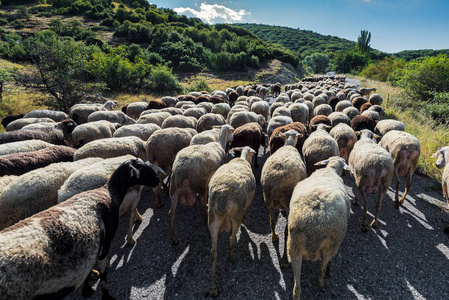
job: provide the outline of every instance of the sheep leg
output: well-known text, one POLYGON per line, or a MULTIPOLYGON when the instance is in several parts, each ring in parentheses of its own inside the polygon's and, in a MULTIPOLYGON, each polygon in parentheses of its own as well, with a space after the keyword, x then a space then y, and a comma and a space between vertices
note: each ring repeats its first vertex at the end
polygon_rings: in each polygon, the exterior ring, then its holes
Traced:
POLYGON ((217 248, 217 242, 219 230, 221 224, 217 221, 216 221, 209 225, 209 227, 211 234, 212 247, 211 252, 212 267, 212 271, 211 284, 209 289, 208 296, 212 297, 216 297, 218 294, 218 289, 216 283, 216 270, 217 248))
POLYGON ((271 236, 271 238, 273 242, 278 240, 278 235, 275 231, 276 219, 275 220, 274 209, 272 205, 269 207, 268 207, 270 218, 271 236))
POLYGON ((142 222, 143 218, 142 217, 138 211, 138 209, 137 208, 133 209, 135 210, 134 219, 135 222, 142 222))
POLYGON ((235 239, 241 224, 241 220, 239 223, 237 220, 233 219, 231 220, 232 224, 232 231, 230 239, 230 257, 231 261, 235 261, 236 258, 235 253, 235 239))
POLYGON ((205 215, 207 216, 208 214, 208 207, 207 203, 208 199, 208 193, 207 189, 202 193, 201 192, 200 197, 202 209, 205 215))
POLYGON ((447 188, 447 184, 444 182, 443 181, 442 188, 443 195, 447 202, 448 205, 449 203, 449 197, 447 188))
POLYGON ((409 191, 411 187, 412 177, 413 173, 412 168, 409 168, 409 172, 407 174, 407 178, 406 187, 403 195, 399 201, 399 205, 402 205, 404 202, 406 195, 407 197, 408 191, 409 191))
POLYGON ((175 211, 178 203, 179 197, 179 192, 177 191, 171 198, 171 207, 169 212, 170 228, 171 241, 173 245, 177 245, 179 242, 175 235, 174 227, 175 211))
POLYGON ((107 289, 107 275, 109 267, 109 261, 110 263, 109 255, 107 255, 103 260, 99 261, 98 262, 100 270, 100 279, 102 286, 102 300, 107 299, 112 300, 116 298, 111 297, 107 289))
POLYGON ((140 216, 140 214, 138 213, 136 208, 131 210, 129 217, 128 230, 127 234, 126 239, 128 245, 134 245, 136 241, 135 240, 133 237, 133 231, 132 231, 134 223, 135 218, 137 218, 136 214, 140 216))
POLYGON ((153 189, 154 194, 155 194, 156 201, 156 205, 159 209, 160 208, 163 206, 161 199, 161 192, 162 188, 161 186, 162 182, 161 184, 154 188, 153 189))
MULTIPOLYGON (((283 255, 281 259, 281 267, 286 268, 287 268, 289 264, 287 256, 287 248, 288 230, 288 220, 286 223, 284 234, 284 251, 283 255)), ((287 210, 287 217, 289 213, 287 210)))
POLYGON ((358 206, 359 196, 359 192, 357 187, 355 190, 355 195, 353 204, 357 206, 358 206))
POLYGON ((90 285, 89 282, 90 278, 90 274, 89 276, 87 276, 84 282, 84 284, 82 290, 82 296, 85 298, 89 298, 93 295, 94 291, 90 285))
POLYGON ((377 220, 380 213, 381 208, 382 200, 386 192, 386 191, 383 190, 379 191, 379 197, 378 199, 376 211, 375 218, 372 222, 370 226, 373 228, 377 228, 377 220))
POLYGON ((318 285, 320 288, 324 287, 325 283, 324 277, 328 272, 328 264, 330 260, 331 256, 329 255, 323 255, 323 259, 321 264, 319 272, 318 285))
POLYGON ((301 290, 300 283, 301 274, 302 260, 302 255, 298 253, 298 256, 291 257, 291 261, 294 275, 294 282, 293 295, 293 299, 298 300, 300 299, 301 290))
POLYGON ((395 167, 394 174, 394 175, 396 182, 395 202, 395 208, 398 209, 400 205, 399 202, 399 197, 400 181, 398 173, 398 167, 395 167))
POLYGON ((362 230, 363 232, 367 232, 368 231, 367 224, 367 216, 368 204, 365 192, 364 191, 360 191, 364 205, 364 213, 362 225, 362 230))

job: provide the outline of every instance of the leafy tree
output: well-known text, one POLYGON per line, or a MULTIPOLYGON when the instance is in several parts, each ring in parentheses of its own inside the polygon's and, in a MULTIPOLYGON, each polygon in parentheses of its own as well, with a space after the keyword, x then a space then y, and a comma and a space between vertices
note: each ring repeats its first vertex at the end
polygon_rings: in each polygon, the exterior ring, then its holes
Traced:
POLYGON ((399 69, 403 69, 405 65, 405 61, 401 59, 396 59, 393 57, 387 57, 382 60, 379 60, 375 63, 370 64, 363 69, 360 75, 374 80, 382 81, 387 82, 388 78, 395 70, 399 69))
POLYGON ((370 50, 371 33, 366 30, 362 30, 361 33, 362 34, 358 37, 357 44, 357 48, 359 51, 359 52, 363 54, 369 52, 370 50))
POLYGON ((158 93, 164 93, 172 95, 178 93, 182 91, 182 87, 179 83, 175 76, 173 75, 172 70, 165 66, 159 65, 161 66, 156 66, 152 68, 149 78, 151 86, 151 90, 158 93))
POLYGON ((305 57, 303 61, 303 65, 313 73, 317 74, 321 73, 325 73, 330 67, 330 61, 328 56, 324 54, 320 53, 315 53, 313 54, 305 57))
POLYGON ((68 112, 69 108, 80 101, 85 94, 91 93, 100 86, 92 81, 92 77, 87 70, 86 65, 88 60, 93 52, 99 51, 99 49, 85 46, 83 43, 76 42, 72 39, 63 39, 59 37, 52 31, 46 31, 37 33, 35 38, 28 40, 28 48, 31 55, 32 61, 37 71, 35 86, 41 87, 43 93, 52 96, 44 103, 52 108, 68 112))
POLYGON ((345 52, 340 52, 335 55, 332 62, 337 72, 342 73, 358 73, 368 64, 370 60, 368 55, 363 55, 358 52, 354 51, 347 51, 345 52))

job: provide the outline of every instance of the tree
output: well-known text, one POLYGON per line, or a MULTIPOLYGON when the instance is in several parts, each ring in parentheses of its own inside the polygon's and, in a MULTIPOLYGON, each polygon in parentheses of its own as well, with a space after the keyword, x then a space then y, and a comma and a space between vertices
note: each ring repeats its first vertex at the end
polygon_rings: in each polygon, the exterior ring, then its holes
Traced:
POLYGON ((3 68, 1 68, 0 71, 0 103, 3 99, 3 97, 4 87, 5 83, 14 79, 15 77, 16 71, 14 70, 3 68))
POLYGON ((366 30, 362 30, 361 33, 361 34, 358 38, 357 44, 357 48, 359 51, 359 52, 363 54, 369 52, 370 48, 371 33, 366 30))
POLYGON ((330 61, 328 56, 324 54, 320 53, 315 53, 313 54, 305 57, 303 61, 303 63, 307 70, 312 73, 316 73, 317 74, 326 72, 329 69, 330 65, 330 61))
POLYGON ((40 87, 43 93, 52 96, 43 102, 52 108, 68 112, 71 106, 77 103, 87 94, 93 93, 100 85, 94 82, 92 77, 86 67, 87 60, 91 55, 91 51, 101 51, 95 46, 87 47, 84 43, 76 42, 70 38, 64 38, 58 37, 53 31, 45 31, 37 33, 35 38, 28 40, 28 46, 33 64, 36 68, 37 74, 34 78, 34 85, 40 87))

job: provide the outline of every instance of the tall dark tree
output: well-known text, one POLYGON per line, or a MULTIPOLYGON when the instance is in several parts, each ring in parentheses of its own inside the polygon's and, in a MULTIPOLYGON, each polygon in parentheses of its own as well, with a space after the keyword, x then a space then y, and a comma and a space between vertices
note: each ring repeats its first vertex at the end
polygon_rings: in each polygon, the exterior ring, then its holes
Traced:
POLYGON ((370 48, 371 33, 370 32, 366 30, 362 30, 361 33, 361 34, 358 38, 357 44, 357 48, 361 54, 369 52, 370 48))

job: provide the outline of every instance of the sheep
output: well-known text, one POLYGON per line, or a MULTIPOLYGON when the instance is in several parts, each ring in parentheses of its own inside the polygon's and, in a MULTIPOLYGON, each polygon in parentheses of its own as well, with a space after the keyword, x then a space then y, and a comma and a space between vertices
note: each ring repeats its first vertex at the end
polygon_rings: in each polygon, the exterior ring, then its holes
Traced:
POLYGON ((359 193, 361 194, 364 205, 364 213, 362 225, 362 231, 367 233, 367 199, 366 194, 375 194, 379 189, 379 193, 375 217, 370 226, 377 229, 377 222, 381 207, 382 200, 388 189, 391 183, 394 171, 394 163, 390 153, 378 145, 371 139, 376 137, 370 130, 364 129, 359 133, 360 137, 359 141, 355 143, 354 147, 349 156, 349 165, 354 172, 356 186, 354 204, 358 206, 359 193))
POLYGON ((232 115, 229 120, 229 124, 234 128, 238 128, 238 127, 251 122, 256 122, 263 127, 264 127, 265 123, 265 119, 264 117, 253 112, 247 112, 243 111, 241 112, 237 112, 232 115))
POLYGON ((357 141, 357 136, 353 129, 348 125, 344 123, 340 123, 332 128, 329 133, 336 141, 339 147, 339 156, 348 161, 348 157, 354 146, 357 141))
POLYGON ((360 116, 356 116, 351 120, 350 124, 351 128, 355 131, 360 131, 364 129, 367 129, 373 132, 376 124, 373 119, 368 116, 364 115, 358 115, 360 116))
POLYGON ((241 225, 244 220, 246 210, 253 200, 256 188, 256 180, 251 168, 251 156, 256 152, 247 146, 239 149, 242 153, 242 157, 233 159, 228 163, 220 166, 211 178, 208 187, 209 200, 208 203, 208 225, 211 236, 212 247, 211 251, 212 265, 212 270, 211 283, 208 296, 218 296, 218 291, 216 281, 216 273, 217 245, 218 235, 220 231, 232 231, 230 241, 230 257, 233 262, 236 259, 234 250, 235 238, 241 225))
POLYGON ((7 125, 13 121, 24 117, 25 114, 13 114, 3 117, 1 123, 6 130, 7 125))
POLYGON ((279 116, 282 116, 291 117, 291 112, 288 107, 282 106, 277 108, 273 111, 272 118, 279 116))
POLYGON ((369 103, 371 103, 373 105, 381 105, 383 101, 383 97, 382 99, 381 95, 377 94, 371 94, 369 98, 369 103))
POLYGON ((76 127, 72 132, 72 139, 74 148, 79 148, 88 143, 92 141, 104 138, 108 138, 112 137, 114 133, 121 125, 117 123, 112 123, 106 120, 98 120, 100 121, 95 121, 87 123, 82 124, 76 127))
POLYGON ((230 91, 227 95, 229 99, 229 103, 232 107, 238 98, 239 96, 239 94, 235 91, 230 91))
MULTIPOLYGON (((278 241, 278 235, 275 230, 276 219, 274 213, 274 209, 280 209, 285 211, 287 216, 289 215, 289 206, 290 200, 293 190, 297 183, 307 177, 306 168, 297 149, 295 147, 298 139, 303 135, 296 130, 292 129, 285 132, 279 133, 284 141, 284 146, 279 149, 267 159, 262 169, 261 178, 261 182, 263 189, 264 200, 269 212, 270 218, 271 237, 272 241, 278 241)), ((285 228, 284 249, 284 253, 281 260, 281 267, 288 267, 287 250, 286 244, 287 242, 287 225, 285 228)))
POLYGON ((112 123, 118 123, 121 125, 127 125, 134 124, 137 122, 121 111, 98 111, 90 114, 87 119, 88 122, 92 122, 97 121, 104 120, 108 121, 112 123))
POLYGON ((73 157, 75 152, 75 149, 65 146, 54 146, 35 151, 18 153, 0 156, 0 176, 11 175, 22 175, 34 169, 41 168, 56 162, 68 162, 73 161, 73 157))
POLYGON ((151 123, 161 126, 164 120, 173 115, 168 112, 166 112, 160 111, 162 112, 158 112, 142 115, 141 115, 137 121, 137 124, 146 124, 151 123))
MULTIPOLYGON (((167 175, 171 173, 173 163, 178 152, 182 149, 190 145, 191 140, 197 133, 194 129, 188 128, 182 128, 172 127, 170 128, 162 129, 155 132, 150 137, 145 144, 145 149, 150 163, 154 164, 161 168, 167 175)), ((159 208, 162 206, 161 197, 161 186, 156 186, 154 190, 156 200, 156 204, 159 208)), ((161 175, 160 176, 161 185, 166 176, 161 175)))
MULTIPOLYGON (((235 129, 233 133, 233 138, 231 144, 231 148, 237 148, 247 146, 251 147, 255 152, 254 160, 255 160, 254 166, 257 168, 259 167, 258 160, 258 151, 261 146, 266 146, 265 139, 265 134, 263 131, 261 126, 256 122, 251 122, 243 125, 235 129)), ((240 156, 239 150, 234 150, 236 156, 240 156)))
POLYGON ((380 120, 381 120, 379 113, 375 111, 371 110, 366 110, 362 113, 360 114, 363 116, 367 116, 371 118, 375 123, 380 120))
POLYGON ((72 139, 71 134, 74 128, 78 125, 68 118, 55 126, 52 130, 48 129, 44 130, 19 130, 7 132, 0 133, 0 144, 34 139, 38 139, 57 145, 63 145, 72 146, 72 139))
POLYGON ((314 110, 314 116, 321 115, 329 116, 333 111, 331 106, 327 104, 321 104, 317 106, 316 106, 314 110))
POLYGON ((222 116, 226 119, 228 116, 229 111, 230 113, 231 107, 229 104, 225 103, 218 103, 214 105, 211 111, 211 113, 223 115, 222 116))
POLYGON ((372 105, 372 104, 368 102, 364 104, 360 107, 360 113, 361 115, 364 111, 369 109, 372 105))
POLYGON ((21 118, 11 122, 7 125, 5 129, 7 132, 14 131, 21 129, 25 126, 30 124, 41 123, 56 123, 55 121, 49 118, 21 118))
POLYGON ((345 113, 341 112, 334 112, 330 114, 329 113, 328 117, 331 123, 331 126, 334 127, 338 124, 343 123, 350 125, 350 119, 345 113))
POLYGON ((286 125, 293 123, 293 121, 291 117, 285 116, 275 116, 277 117, 272 117, 269 122, 267 128, 267 132, 268 138, 270 138, 274 130, 278 127, 286 125))
MULTIPOLYGON (((155 100, 150 100, 148 103, 147 109, 162 109, 168 107, 168 105, 164 102, 158 99, 153 99, 155 100)), ((176 106, 178 104, 177 102, 176 106)))
POLYGON ((321 96, 317 96, 312 99, 312 104, 313 102, 314 108, 315 108, 322 104, 325 104, 327 102, 324 97, 321 96))
POLYGON ((33 139, 34 140, 28 140, 8 143, 1 145, 0 146, 0 156, 15 153, 19 153, 39 150, 42 149, 49 147, 56 146, 52 144, 41 140, 37 140, 33 139))
POLYGON ((130 154, 136 157, 143 159, 146 157, 145 146, 145 142, 139 138, 135 136, 128 136, 126 137, 110 138, 95 140, 86 144, 80 148, 75 152, 74 159, 75 161, 83 159, 89 157, 95 157, 108 158, 130 154))
POLYGON ((335 108, 338 103, 340 100, 337 96, 333 96, 328 100, 327 104, 331 106, 332 107, 332 111, 335 111, 335 108))
POLYGON ((0 239, 0 295, 9 299, 63 298, 76 289, 84 281, 85 285, 82 290, 83 296, 91 296, 94 291, 89 285, 88 276, 96 263, 100 266, 100 277, 102 285, 102 295, 105 300, 111 298, 107 290, 107 274, 109 263, 109 250, 119 223, 119 209, 128 187, 136 185, 144 185, 153 186, 158 184, 158 179, 150 164, 145 164, 140 160, 133 159, 125 162, 112 174, 107 184, 101 188, 79 194, 64 202, 37 214, 1 232, 0 239))
POLYGON ((134 136, 138 137, 144 141, 147 141, 150 136, 156 131, 161 129, 158 125, 150 123, 148 124, 140 124, 126 125, 119 128, 113 133, 113 137, 117 137, 134 136))
POLYGON ((302 152, 306 165, 307 171, 307 175, 310 176, 317 168, 316 163, 320 161, 325 160, 332 156, 339 156, 339 147, 335 139, 331 137, 327 131, 328 126, 324 124, 319 124, 316 130, 310 134, 303 144, 302 152))
POLYGON ((84 166, 91 164, 100 160, 99 158, 92 158, 76 162, 68 162, 54 163, 45 167, 33 170, 22 175, 13 180, 3 191, 0 195, 0 230, 12 225, 21 220, 57 204, 57 192, 59 188, 70 175, 71 173, 84 166))
POLYGON ((181 115, 175 115, 166 118, 161 125, 161 129, 172 127, 187 128, 197 129, 197 119, 194 117, 189 117, 181 115))
POLYGON ((275 110, 279 107, 284 107, 285 104, 281 102, 276 102, 272 103, 269 109, 270 115, 272 117, 275 110))
POLYGON ((179 100, 175 98, 170 96, 165 96, 160 99, 160 100, 166 104, 168 108, 169 107, 175 107, 175 106, 178 101, 179 100))
POLYGON ((213 108, 216 105, 210 102, 203 102, 198 104, 197 103, 197 108, 203 108, 206 112, 207 113, 211 113, 213 108))
POLYGON ((35 110, 31 111, 24 115, 24 118, 49 118, 56 122, 59 122, 69 118, 69 117, 66 113, 62 111, 58 111, 43 109, 38 109, 40 110, 35 110))
POLYGON ((273 155, 280 147, 284 146, 285 138, 281 133, 284 133, 290 130, 295 130, 300 134, 297 138, 296 146, 294 145, 300 154, 302 155, 302 148, 307 135, 307 131, 305 126, 299 122, 293 122, 293 123, 278 127, 274 130, 269 140, 270 155, 273 155))
POLYGON ((277 83, 273 85, 272 84, 271 91, 274 97, 276 97, 280 95, 281 89, 281 85, 278 83, 277 83))
POLYGON ((398 209, 400 205, 402 205, 411 187, 412 181, 412 177, 417 166, 421 152, 419 140, 414 136, 404 131, 390 130, 382 138, 379 145, 390 153, 393 159, 394 165, 394 177, 396 180, 395 207, 398 209), (400 183, 399 176, 406 176, 407 178, 405 190, 401 198, 399 200, 399 191, 400 183))
POLYGON ((18 176, 15 175, 8 175, 4 176, 1 176, 0 179, 0 195, 6 187, 18 176))
POLYGON ((385 110, 379 105, 373 105, 368 108, 368 111, 375 111, 379 114, 380 120, 384 119, 385 115, 385 110))
POLYGON ((365 96, 369 96, 372 92, 376 92, 376 88, 361 88, 358 92, 360 95, 365 96))
POLYGON ((401 122, 396 120, 390 119, 386 119, 380 121, 376 123, 376 126, 374 130, 374 133, 381 136, 385 135, 388 131, 393 130, 405 131, 405 127, 404 123, 401 122))
POLYGON ((325 285, 324 277, 328 270, 330 259, 336 255, 347 230, 347 223, 350 213, 350 202, 343 181, 340 177, 343 169, 349 169, 344 160, 338 157, 332 157, 321 164, 327 164, 326 168, 318 170, 308 178, 299 182, 294 189, 290 202, 290 212, 288 218, 288 232, 287 251, 292 264, 294 279, 293 298, 299 300, 301 292, 300 284, 302 260, 308 260, 315 261, 321 258, 322 262, 319 270, 318 285, 321 289, 325 285))
POLYGON ((220 126, 225 124, 226 122, 225 118, 221 114, 213 113, 207 113, 199 118, 198 120, 196 129, 199 134, 203 131, 212 129, 213 126, 220 126))
POLYGON ((87 123, 87 119, 90 114, 96 111, 107 111, 117 106, 115 102, 108 100, 104 105, 98 104, 77 104, 71 107, 69 114, 70 118, 74 120, 76 124, 80 124, 87 123))
POLYGON ((325 124, 330 127, 331 126, 331 122, 329 118, 327 116, 321 115, 319 115, 312 118, 309 123, 309 132, 311 133, 315 131, 317 127, 318 124, 325 124))
POLYGON ((267 101, 258 101, 253 103, 252 102, 250 110, 255 113, 259 115, 262 115, 265 119, 267 121, 270 115, 270 110, 269 112, 270 107, 267 101))
POLYGON ((352 100, 352 105, 357 109, 360 111, 360 107, 364 104, 368 102, 364 97, 357 97, 352 100))
POLYGON ((205 130, 198 134, 194 135, 190 142, 190 145, 193 145, 206 144, 210 142, 214 142, 218 140, 219 135, 220 131, 218 127, 215 127, 209 130, 205 130))
POLYGON ((342 100, 337 103, 335 107, 335 111, 340 112, 341 112, 348 107, 352 107, 352 103, 350 101, 346 100, 342 100))
POLYGON ((291 113, 291 117, 294 122, 300 122, 305 125, 309 120, 309 110, 308 106, 304 103, 293 103, 289 108, 289 109, 291 113))
POLYGON ((129 103, 126 108, 126 111, 123 112, 130 117, 135 120, 137 120, 140 116, 140 114, 148 108, 148 103, 146 102, 141 101, 137 102, 129 103))
POLYGON ((443 195, 449 205, 448 180, 449 182, 449 167, 446 167, 447 164, 446 164, 449 160, 449 155, 448 157, 449 151, 448 152, 449 146, 445 146, 438 149, 431 157, 437 157, 436 166, 439 169, 444 168, 442 176, 442 189, 443 195))
POLYGON ((194 108, 190 108, 185 110, 183 114, 184 116, 188 117, 188 116, 196 118, 197 120, 203 115, 207 113, 205 109, 200 107, 196 107, 194 108))
POLYGON ((342 112, 348 116, 351 121, 355 116, 360 115, 360 113, 358 109, 354 107, 348 107, 346 108, 342 111, 342 112))
POLYGON ((204 145, 195 145, 186 147, 178 152, 174 161, 170 183, 170 196, 172 201, 169 213, 170 225, 170 233, 172 244, 178 244, 178 240, 175 235, 174 226, 175 210, 180 199, 182 205, 193 205, 196 201, 196 194, 199 194, 203 211, 207 214, 207 195, 208 191, 207 187, 210 179, 213 174, 225 161, 225 152, 228 141, 233 129, 230 125, 227 124, 222 126, 218 142, 214 142, 204 145))

